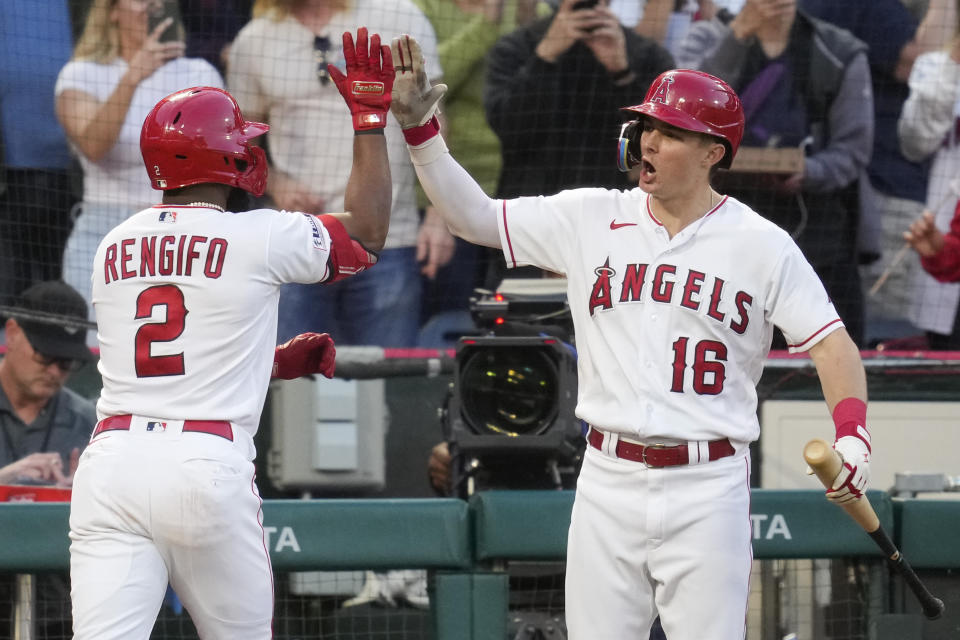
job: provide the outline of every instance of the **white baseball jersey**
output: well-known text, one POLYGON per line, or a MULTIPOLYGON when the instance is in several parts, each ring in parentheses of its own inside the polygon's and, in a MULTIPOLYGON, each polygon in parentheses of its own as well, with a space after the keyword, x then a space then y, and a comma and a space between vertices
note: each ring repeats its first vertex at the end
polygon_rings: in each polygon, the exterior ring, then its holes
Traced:
POLYGON ((672 238, 650 209, 650 197, 642 190, 575 189, 551 196, 492 201, 446 153, 443 143, 430 142, 410 150, 421 184, 452 230, 471 241, 502 248, 508 266, 532 265, 565 275, 578 352, 578 414, 602 436, 585 447, 568 534, 565 599, 570 640, 606 640, 647 637, 658 613, 668 638, 743 638, 751 568, 749 443, 758 437, 756 386, 769 350, 774 326, 780 326, 793 352, 804 351, 843 326, 819 279, 788 234, 729 196, 672 238), (648 466, 645 449, 641 458, 621 455, 620 443, 684 450, 687 461, 673 466, 648 466))
POLYGON ((267 391, 274 353, 279 288, 282 283, 320 281, 326 277, 331 238, 317 217, 266 210, 232 213, 205 206, 158 205, 141 211, 110 231, 97 249, 93 270, 93 299, 99 323, 103 388, 97 408, 100 419, 112 417, 117 429, 97 431, 82 455, 74 480, 70 520, 73 621, 76 640, 148 639, 169 582, 185 605, 201 637, 257 640, 270 636, 273 607, 273 578, 268 551, 263 544, 261 501, 254 480, 254 437, 267 391))
POLYGON ((774 324, 782 330, 792 352, 806 350, 843 325, 816 274, 793 241, 785 232, 735 199, 726 197, 710 212, 671 238, 650 210, 649 196, 639 188, 624 192, 601 189, 578 189, 547 197, 522 198, 505 202, 498 223, 507 266, 532 265, 566 275, 578 350, 578 417, 600 428, 645 441, 653 436, 683 440, 711 440, 726 437, 744 444, 759 437, 756 389, 769 348, 774 324))
POLYGON ((321 222, 313 216, 268 210, 232 213, 200 206, 158 205, 139 212, 109 232, 96 252, 93 279, 93 302, 99 322, 98 332, 103 390, 97 406, 99 417, 130 414, 176 419, 229 421, 254 436, 258 425, 271 372, 275 343, 279 286, 286 282, 317 282, 326 278, 330 239, 321 222))
POLYGON ((749 517, 750 460, 747 444, 759 436, 756 389, 775 325, 781 328, 793 352, 806 350, 842 325, 817 276, 788 234, 729 196, 672 238, 652 213, 649 196, 639 188, 625 192, 585 188, 540 198, 525 198, 504 202, 498 225, 507 265, 531 264, 566 275, 578 350, 578 416, 606 433, 599 448, 587 446, 579 477, 568 537, 566 584, 566 615, 570 639, 645 638, 659 612, 667 638, 743 638, 751 560, 749 517), (647 442, 686 441, 689 450, 705 452, 705 441, 729 438, 738 454, 715 460, 691 455, 691 464, 657 469, 617 457, 616 440, 623 436, 647 442))

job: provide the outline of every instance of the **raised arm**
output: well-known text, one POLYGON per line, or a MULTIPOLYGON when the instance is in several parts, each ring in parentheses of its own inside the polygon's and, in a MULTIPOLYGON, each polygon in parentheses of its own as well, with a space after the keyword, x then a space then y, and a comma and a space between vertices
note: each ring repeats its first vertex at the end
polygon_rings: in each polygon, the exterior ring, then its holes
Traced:
POLYGON ((919 53, 935 50, 946 46, 955 35, 957 20, 957 8, 955 0, 930 0, 927 10, 917 29, 915 39, 919 53))
POLYGON ((350 32, 343 33, 343 47, 347 71, 346 76, 331 64, 328 68, 331 76, 351 111, 355 133, 352 168, 345 191, 344 204, 346 212, 334 214, 342 223, 349 235, 363 244, 370 251, 382 250, 388 230, 392 196, 392 185, 384 129, 390 104, 394 75, 390 46, 381 44, 379 34, 374 34, 368 39, 366 27, 360 27, 358 31, 356 45, 350 32))
POLYGON ((419 179, 428 197, 441 215, 452 233, 472 243, 499 248, 500 242, 497 221, 498 201, 490 199, 476 182, 450 155, 440 134, 437 116, 437 105, 447 88, 443 83, 430 87, 419 44, 410 35, 392 40, 392 48, 396 72, 391 110, 402 128, 419 179))
POLYGON ((94 162, 101 160, 115 145, 127 115, 135 90, 140 83, 171 59, 182 56, 185 50, 185 43, 181 41, 162 43, 158 41, 160 34, 173 22, 169 17, 149 34, 142 47, 131 60, 127 69, 114 90, 103 103, 90 93, 76 88, 65 89, 56 98, 55 105, 56 115, 70 141, 85 157, 94 162))
POLYGON ((919 56, 913 66, 909 81, 909 95, 903 106, 898 122, 898 136, 903 156, 914 161, 922 161, 936 152, 954 126, 954 116, 953 112, 960 80, 960 45, 955 44, 943 52, 932 52, 919 56))

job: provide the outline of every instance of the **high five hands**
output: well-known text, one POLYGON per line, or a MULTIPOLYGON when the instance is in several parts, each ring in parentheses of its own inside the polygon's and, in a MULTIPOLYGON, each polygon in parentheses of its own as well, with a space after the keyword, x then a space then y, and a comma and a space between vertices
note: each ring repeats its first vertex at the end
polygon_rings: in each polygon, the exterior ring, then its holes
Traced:
POLYGON ((447 85, 441 83, 430 86, 420 45, 412 36, 406 35, 392 40, 391 47, 395 73, 391 110, 403 130, 413 129, 430 123, 439 112, 438 103, 447 90, 447 85))

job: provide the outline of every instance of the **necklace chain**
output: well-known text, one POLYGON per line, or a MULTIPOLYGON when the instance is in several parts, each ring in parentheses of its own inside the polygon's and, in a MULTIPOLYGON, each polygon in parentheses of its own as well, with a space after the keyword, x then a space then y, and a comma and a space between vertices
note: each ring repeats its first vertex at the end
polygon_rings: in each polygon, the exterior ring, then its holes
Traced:
POLYGON ((225 212, 225 210, 222 206, 208 202, 199 201, 193 202, 187 204, 186 206, 194 206, 205 207, 215 209, 222 212, 225 212))

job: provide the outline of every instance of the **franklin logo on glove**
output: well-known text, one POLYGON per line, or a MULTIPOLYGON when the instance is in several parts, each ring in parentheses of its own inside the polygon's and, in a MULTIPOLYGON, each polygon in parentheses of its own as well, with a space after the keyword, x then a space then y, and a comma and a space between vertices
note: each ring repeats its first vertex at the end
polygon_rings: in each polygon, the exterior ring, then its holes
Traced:
POLYGON ((343 51, 346 62, 347 75, 332 65, 328 65, 328 71, 352 113, 355 133, 382 133, 386 123, 386 113, 389 111, 394 80, 393 65, 390 46, 380 44, 380 37, 377 33, 370 36, 368 53, 368 33, 365 27, 358 28, 356 46, 350 32, 343 33, 343 51))
POLYGON ((354 81, 352 84, 352 92, 355 94, 375 94, 382 95, 384 92, 384 84, 381 82, 376 82, 354 81))

